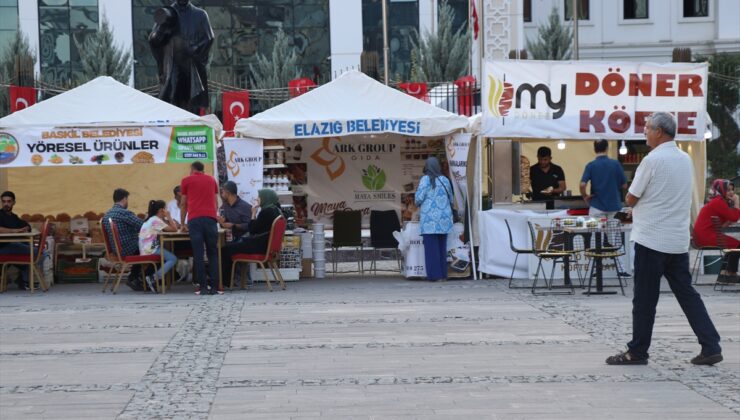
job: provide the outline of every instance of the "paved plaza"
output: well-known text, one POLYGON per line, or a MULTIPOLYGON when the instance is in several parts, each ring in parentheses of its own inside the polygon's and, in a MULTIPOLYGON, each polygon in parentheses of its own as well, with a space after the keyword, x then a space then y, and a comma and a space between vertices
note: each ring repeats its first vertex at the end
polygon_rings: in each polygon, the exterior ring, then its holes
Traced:
POLYGON ((672 294, 661 295, 649 366, 606 366, 603 359, 624 348, 631 331, 631 296, 532 296, 528 290, 509 290, 503 280, 424 282, 391 277, 343 278, 290 282, 286 291, 267 292, 262 284, 220 296, 194 296, 189 286, 178 285, 167 295, 134 293, 123 284, 118 295, 101 294, 98 284, 55 285, 48 293, 11 291, 0 296, 0 418, 86 418, 339 419, 440 418, 553 419, 740 419, 740 293, 717 293, 708 286, 699 287, 722 338, 725 361, 714 367, 695 367, 688 362, 700 349, 672 294))

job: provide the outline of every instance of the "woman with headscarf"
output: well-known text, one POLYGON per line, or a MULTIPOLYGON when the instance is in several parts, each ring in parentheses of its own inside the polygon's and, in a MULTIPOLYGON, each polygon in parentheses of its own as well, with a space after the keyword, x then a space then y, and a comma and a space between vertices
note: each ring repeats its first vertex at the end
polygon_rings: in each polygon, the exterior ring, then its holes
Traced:
POLYGON ((252 220, 248 226, 248 236, 242 238, 241 242, 231 243, 225 246, 222 251, 222 275, 226 282, 231 277, 232 255, 241 253, 248 254, 264 254, 267 250, 270 233, 274 220, 282 215, 277 193, 271 189, 262 189, 258 191, 258 198, 254 206, 252 206, 252 220))
MULTIPOLYGON (((718 217, 722 226, 740 220, 740 201, 734 190, 734 184, 728 180, 718 179, 713 182, 710 194, 710 199, 701 210, 696 220, 694 228, 694 240, 698 246, 718 246, 716 233, 712 225, 712 217, 718 217)), ((727 269, 720 274, 720 281, 738 281, 737 273, 738 269, 738 254, 730 254, 727 258, 727 269)), ((740 248, 740 241, 724 234, 725 245, 730 248, 740 248)))
POLYGON ((442 173, 440 163, 436 157, 429 157, 426 162, 415 196, 415 203, 420 209, 420 231, 423 238, 425 253, 425 263, 427 279, 432 281, 447 279, 447 234, 452 230, 453 220, 451 204, 452 200, 452 187, 449 180, 442 173))

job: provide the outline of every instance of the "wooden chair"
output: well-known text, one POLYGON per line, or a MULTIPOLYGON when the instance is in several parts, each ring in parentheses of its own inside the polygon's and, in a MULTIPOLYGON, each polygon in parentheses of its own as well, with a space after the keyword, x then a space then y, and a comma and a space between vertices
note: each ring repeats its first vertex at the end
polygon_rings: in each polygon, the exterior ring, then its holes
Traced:
MULTIPOLYGON (((736 248, 730 248, 727 242, 726 237, 722 229, 723 227, 720 218, 716 216, 712 216, 711 219, 712 227, 716 235, 718 248, 722 259, 722 264, 720 270, 720 272, 727 269, 728 265, 728 257, 731 256, 740 255, 740 249, 736 248)), ((724 291, 725 286, 737 286, 737 283, 730 283, 721 280, 721 275, 718 274, 717 279, 714 285, 714 290, 724 291)))
MULTIPOLYGON (((571 253, 562 251, 552 250, 549 249, 549 244, 551 237, 551 230, 536 229, 532 222, 527 221, 533 246, 533 254, 538 257, 538 265, 531 289, 532 294, 536 293, 539 275, 540 270, 545 281, 545 286, 548 290, 552 290, 552 282, 554 275, 555 265, 558 263, 564 263, 564 257, 571 257, 571 253), (550 278, 548 282, 542 262, 544 260, 552 260, 552 266, 550 278)), ((547 292, 550 293, 561 293, 574 294, 575 291, 571 282, 570 292, 547 292)))
POLYGON ((32 263, 35 267, 33 273, 35 278, 28 278, 31 293, 34 293, 35 281, 38 280, 43 291, 46 292, 48 288, 41 269, 38 268, 38 264, 42 261, 43 254, 47 246, 47 238, 50 228, 49 222, 45 221, 42 228, 37 251, 32 260, 30 255, 26 253, 22 254, 14 254, 0 255, 0 262, 1 266, 0 275, 0 292, 4 292, 7 288, 6 270, 8 265, 29 265, 29 270, 32 263))
POLYGON ((620 220, 614 219, 607 220, 602 232, 599 232, 597 227, 590 229, 595 236, 595 241, 596 247, 587 250, 584 255, 589 259, 589 266, 591 267, 586 269, 589 274, 588 283, 586 294, 590 296, 592 281, 597 271, 597 260, 603 264, 603 259, 609 259, 613 261, 622 295, 625 295, 622 279, 621 269, 618 258, 624 256, 623 239, 621 224, 620 220))
POLYGON ((269 277, 265 268, 264 264, 267 263, 274 277, 278 280, 282 290, 286 289, 284 281, 280 272, 278 264, 284 235, 287 227, 287 222, 285 218, 280 216, 273 221, 271 228, 267 246, 267 252, 263 254, 234 254, 231 258, 232 262, 232 266, 230 282, 230 287, 233 288, 234 284, 235 271, 237 264, 244 263, 245 267, 240 277, 241 288, 244 289, 244 282, 246 275, 246 270, 249 269, 248 263, 254 263, 259 264, 263 272, 268 290, 272 293, 272 288, 269 277))
MULTIPOLYGON (((105 260, 111 264, 107 266, 103 265, 98 259, 98 271, 105 271, 104 283, 102 291, 104 294, 108 286, 109 280, 117 278, 119 271, 123 266, 122 262, 111 245, 109 237, 103 224, 103 218, 100 219, 100 224, 102 231, 103 240, 105 248, 105 260)), ((114 282, 113 281, 111 284, 111 292, 114 282)))
MULTIPOLYGON (((155 272, 156 271, 161 260, 161 255, 144 255, 122 256, 122 244, 119 232, 115 222, 111 219, 109 219, 109 224, 113 238, 115 252, 118 257, 121 266, 118 272, 116 281, 112 288, 112 293, 116 294, 119 285, 124 273, 132 267, 136 265, 142 265, 142 281, 145 292, 147 288, 146 282, 143 278, 145 275, 145 266, 152 266, 155 272)), ((164 287, 164 281, 161 286, 164 287)), ((104 228, 104 235, 106 235, 104 228)))

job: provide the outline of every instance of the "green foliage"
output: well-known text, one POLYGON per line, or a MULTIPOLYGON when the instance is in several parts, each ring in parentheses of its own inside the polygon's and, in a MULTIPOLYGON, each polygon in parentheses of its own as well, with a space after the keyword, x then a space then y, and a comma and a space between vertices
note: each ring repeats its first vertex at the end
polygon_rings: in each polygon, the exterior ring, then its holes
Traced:
POLYGON ((363 173, 362 180, 363 184, 368 190, 375 191, 381 190, 385 186, 386 180, 386 176, 385 171, 381 169, 374 165, 369 165, 367 169, 363 169, 363 173))
POLYGON ((109 76, 117 80, 122 83, 127 84, 131 76, 132 62, 131 52, 119 47, 114 44, 114 38, 107 17, 103 16, 100 28, 96 33, 88 35, 81 44, 76 41, 82 67, 82 71, 74 75, 75 81, 80 84, 84 83, 100 76, 109 76))
MULTIPOLYGON (((253 89, 261 90, 270 89, 287 88, 289 81, 300 77, 300 71, 297 64, 298 58, 295 51, 295 47, 290 45, 290 39, 281 28, 277 33, 274 41, 273 48, 269 58, 259 53, 257 55, 257 61, 256 65, 250 64, 250 68, 251 74, 254 80, 253 89)), ((274 100, 267 100, 270 107, 283 101, 277 98, 274 100)))
POLYGON ((738 152, 738 145, 740 141, 740 128, 734 116, 740 105, 740 53, 722 53, 707 57, 700 57, 697 61, 707 61, 709 65, 710 77, 709 76, 707 103, 708 112, 714 124, 720 133, 719 138, 709 141, 707 145, 707 160, 712 179, 717 178, 730 179, 740 175, 740 156, 738 152))
POLYGON ((433 34, 427 31, 422 39, 417 31, 413 32, 410 41, 412 45, 411 58, 412 63, 411 72, 411 79, 416 82, 445 82, 455 80, 467 73, 472 42, 470 29, 463 31, 463 24, 455 30, 453 26, 455 11, 443 0, 440 7, 437 32, 433 34))
POLYGON ((527 48, 533 59, 544 60, 567 60, 571 58, 571 53, 573 34, 571 28, 561 24, 557 6, 554 7, 549 16, 547 24, 543 25, 538 28, 538 37, 534 40, 527 39, 527 48))
MULTIPOLYGON (((16 31, 15 36, 11 43, 3 50, 0 56, 0 83, 5 84, 13 84, 23 86, 34 86, 34 65, 36 60, 35 53, 31 50, 28 38, 20 31, 16 31)), ((0 117, 7 115, 10 111, 9 94, 8 88, 0 87, 0 117)))

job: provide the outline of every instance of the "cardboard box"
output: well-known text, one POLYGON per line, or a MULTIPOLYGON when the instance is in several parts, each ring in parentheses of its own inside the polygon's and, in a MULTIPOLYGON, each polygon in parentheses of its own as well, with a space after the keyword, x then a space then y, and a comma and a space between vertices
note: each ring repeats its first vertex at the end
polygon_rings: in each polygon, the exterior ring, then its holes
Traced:
POLYGON ((54 237, 56 242, 68 242, 70 234, 69 227, 69 222, 55 222, 54 237))
POLYGON ((302 259, 302 269, 300 273, 300 278, 312 278, 313 276, 312 268, 312 263, 313 263, 312 259, 302 259))

